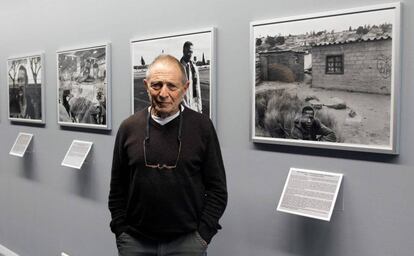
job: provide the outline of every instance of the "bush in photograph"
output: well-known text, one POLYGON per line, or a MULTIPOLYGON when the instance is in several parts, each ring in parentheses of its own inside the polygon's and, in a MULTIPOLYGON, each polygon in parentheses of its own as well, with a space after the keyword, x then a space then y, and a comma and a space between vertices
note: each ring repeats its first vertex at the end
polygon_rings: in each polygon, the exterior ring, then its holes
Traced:
POLYGON ((280 64, 273 64, 269 65, 269 73, 272 78, 271 80, 279 81, 288 83, 295 82, 295 75, 291 69, 284 65, 280 64))
POLYGON ((343 142, 342 133, 339 127, 338 126, 336 119, 333 114, 328 111, 328 110, 324 108, 319 110, 315 112, 315 118, 319 119, 321 122, 323 124, 329 128, 335 133, 337 140, 337 142, 343 142))
POLYGON ((303 103, 296 95, 292 95, 288 93, 284 90, 280 90, 275 92, 270 98, 267 104, 264 120, 264 124, 265 128, 269 133, 272 137, 281 138, 289 138, 291 129, 292 129, 296 113, 300 112, 303 103))
POLYGON ((263 123, 266 110, 267 99, 265 94, 258 94, 257 96, 256 94, 255 104, 255 108, 256 114, 255 118, 256 126, 258 126, 262 128, 264 128, 264 123, 263 123))
POLYGON ((265 43, 269 45, 271 47, 275 46, 276 44, 276 42, 275 37, 269 36, 267 36, 265 40, 265 43))
POLYGON ((281 45, 283 45, 285 42, 285 37, 283 36, 278 36, 275 41, 276 41, 276 44, 281 45))

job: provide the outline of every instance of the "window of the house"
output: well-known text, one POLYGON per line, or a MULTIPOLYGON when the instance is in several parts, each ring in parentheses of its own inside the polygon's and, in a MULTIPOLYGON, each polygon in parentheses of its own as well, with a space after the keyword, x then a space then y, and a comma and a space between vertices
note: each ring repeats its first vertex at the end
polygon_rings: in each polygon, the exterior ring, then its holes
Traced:
POLYGON ((342 74, 344 73, 343 62, 343 55, 331 55, 326 57, 326 74, 342 74))

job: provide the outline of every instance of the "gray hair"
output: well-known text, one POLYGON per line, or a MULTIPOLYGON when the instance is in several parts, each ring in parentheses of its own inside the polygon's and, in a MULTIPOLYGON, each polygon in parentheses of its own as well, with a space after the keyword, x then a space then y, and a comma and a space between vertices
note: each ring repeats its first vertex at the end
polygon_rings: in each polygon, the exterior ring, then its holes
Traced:
POLYGON ((146 72, 146 79, 149 79, 151 70, 154 65, 159 62, 164 61, 172 62, 178 66, 182 76, 182 82, 184 85, 188 81, 185 70, 183 66, 179 60, 173 56, 168 54, 161 54, 157 56, 148 67, 147 71, 146 72))

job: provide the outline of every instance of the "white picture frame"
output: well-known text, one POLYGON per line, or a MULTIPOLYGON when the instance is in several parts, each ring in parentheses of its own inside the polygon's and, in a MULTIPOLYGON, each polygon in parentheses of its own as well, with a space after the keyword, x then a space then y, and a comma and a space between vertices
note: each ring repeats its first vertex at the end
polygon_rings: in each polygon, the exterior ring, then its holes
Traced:
POLYGON ((17 56, 12 56, 7 59, 7 74, 8 102, 8 118, 11 122, 22 123, 26 123, 45 124, 45 99, 44 52, 37 52, 29 54, 17 56))
POLYGON ((57 74, 57 119, 59 125, 83 128, 111 130, 112 117, 111 112, 111 45, 108 41, 104 43, 82 46, 59 50, 56 52, 57 74))
POLYGON ((251 22, 250 27, 252 87, 251 138, 254 143, 261 143, 390 154, 399 154, 400 86, 401 82, 400 65, 400 29, 401 3, 391 3, 267 20, 251 22), (332 131, 336 140, 323 141, 325 135, 320 135, 319 141, 315 130, 302 129, 309 118, 318 119, 318 113, 327 120, 331 119, 332 127, 328 127, 329 122, 323 125, 332 131), (338 110, 331 107, 344 107, 342 96, 350 100, 344 109, 338 110), (305 61, 310 52, 310 61, 305 61), (314 111, 305 108, 310 105, 314 111), (320 112, 316 107, 322 107, 320 112))

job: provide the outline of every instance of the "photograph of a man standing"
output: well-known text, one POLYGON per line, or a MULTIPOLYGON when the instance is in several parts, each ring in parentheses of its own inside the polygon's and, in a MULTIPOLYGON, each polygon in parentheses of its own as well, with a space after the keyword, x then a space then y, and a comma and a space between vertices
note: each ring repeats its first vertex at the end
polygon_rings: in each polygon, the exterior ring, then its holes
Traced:
POLYGON ((132 114, 148 107, 150 102, 144 84, 149 64, 160 54, 168 54, 174 56, 184 67, 184 71, 189 83, 188 89, 183 99, 183 104, 195 111, 201 113, 210 117, 214 124, 215 116, 216 101, 215 56, 215 42, 214 29, 203 30, 183 33, 175 33, 152 37, 138 38, 131 41, 131 54, 132 64, 131 68, 132 80, 132 114))
POLYGON ((109 209, 112 216, 111 229, 115 235, 119 255, 124 256, 163 255, 192 256, 207 255, 207 248, 212 238, 221 227, 219 222, 227 203, 227 192, 225 171, 218 139, 210 118, 187 107, 183 103, 189 84, 184 67, 176 58, 170 55, 160 55, 149 65, 144 83, 150 99, 150 106, 136 113, 123 121, 117 133, 114 150, 109 198, 109 209))
POLYGON ((202 100, 201 95, 200 78, 198 69, 195 63, 191 59, 193 52, 193 43, 189 41, 186 41, 183 46, 183 56, 180 60, 181 64, 184 66, 186 75, 189 82, 188 89, 185 98, 185 102, 187 106, 196 111, 202 113, 202 100))

